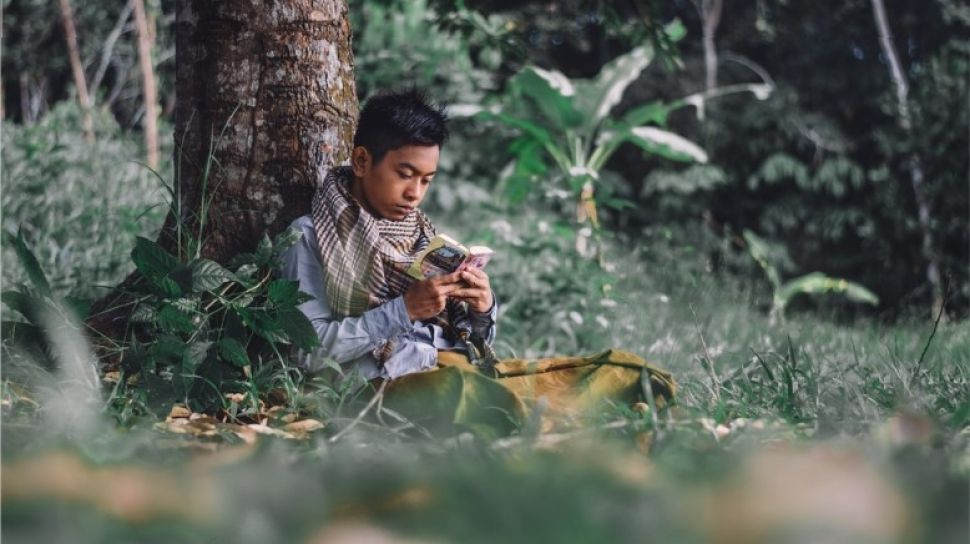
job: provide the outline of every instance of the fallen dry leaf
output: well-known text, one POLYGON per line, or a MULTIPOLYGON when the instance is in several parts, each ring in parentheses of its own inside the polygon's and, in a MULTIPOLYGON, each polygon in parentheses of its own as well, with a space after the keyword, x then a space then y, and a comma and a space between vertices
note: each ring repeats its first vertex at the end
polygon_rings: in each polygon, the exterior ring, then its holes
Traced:
POLYGON ((323 428, 326 426, 321 422, 314 419, 303 419, 305 420, 296 421, 289 423, 283 426, 283 430, 292 433, 309 433, 323 428))
POLYGON ((174 404, 170 411, 166 421, 182 418, 188 418, 193 414, 188 408, 183 405, 178 404, 174 404))

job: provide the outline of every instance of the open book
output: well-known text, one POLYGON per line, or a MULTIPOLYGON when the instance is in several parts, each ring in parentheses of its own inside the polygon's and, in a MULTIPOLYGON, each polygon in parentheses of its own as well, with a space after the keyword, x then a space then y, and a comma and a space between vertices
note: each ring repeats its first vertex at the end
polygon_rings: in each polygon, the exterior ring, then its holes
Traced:
POLYGON ((445 234, 438 234, 431 241, 425 249, 420 252, 412 265, 408 268, 407 273, 414 278, 421 280, 447 274, 469 267, 484 268, 494 253, 490 248, 483 246, 474 246, 466 247, 445 234))

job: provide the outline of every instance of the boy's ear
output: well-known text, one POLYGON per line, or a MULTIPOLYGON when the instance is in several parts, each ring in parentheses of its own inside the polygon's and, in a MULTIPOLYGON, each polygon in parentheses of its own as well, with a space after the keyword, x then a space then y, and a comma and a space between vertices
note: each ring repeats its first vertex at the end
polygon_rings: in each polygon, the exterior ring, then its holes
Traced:
POLYGON ((351 161, 352 167, 355 175, 359 177, 363 176, 371 162, 371 156, 368 150, 362 146, 357 146, 352 150, 351 161))

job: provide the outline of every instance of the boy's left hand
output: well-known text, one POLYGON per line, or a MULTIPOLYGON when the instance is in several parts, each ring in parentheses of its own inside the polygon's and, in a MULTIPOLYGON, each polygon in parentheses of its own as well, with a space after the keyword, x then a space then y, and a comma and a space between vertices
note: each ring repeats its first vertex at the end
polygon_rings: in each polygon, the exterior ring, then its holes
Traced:
POLYGON ((462 300, 468 303, 472 310, 481 313, 487 313, 491 308, 493 303, 493 299, 488 276, 483 270, 473 267, 469 267, 460 273, 460 280, 466 285, 449 293, 449 297, 462 300))

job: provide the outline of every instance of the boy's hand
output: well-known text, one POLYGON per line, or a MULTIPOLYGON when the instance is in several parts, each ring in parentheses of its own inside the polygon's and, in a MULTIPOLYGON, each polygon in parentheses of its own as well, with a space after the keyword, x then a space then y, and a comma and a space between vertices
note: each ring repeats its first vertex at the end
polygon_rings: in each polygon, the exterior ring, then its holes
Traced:
POLYGON ((403 296, 405 305, 409 318, 413 321, 425 319, 438 315, 444 310, 447 298, 452 293, 456 291, 461 285, 458 272, 419 281, 412 284, 403 296))
POLYGON ((479 313, 486 313, 491 309, 493 302, 493 298, 488 275, 482 270, 474 267, 470 267, 460 272, 459 272, 461 283, 459 287, 451 292, 449 296, 456 299, 466 301, 473 310, 479 313))

